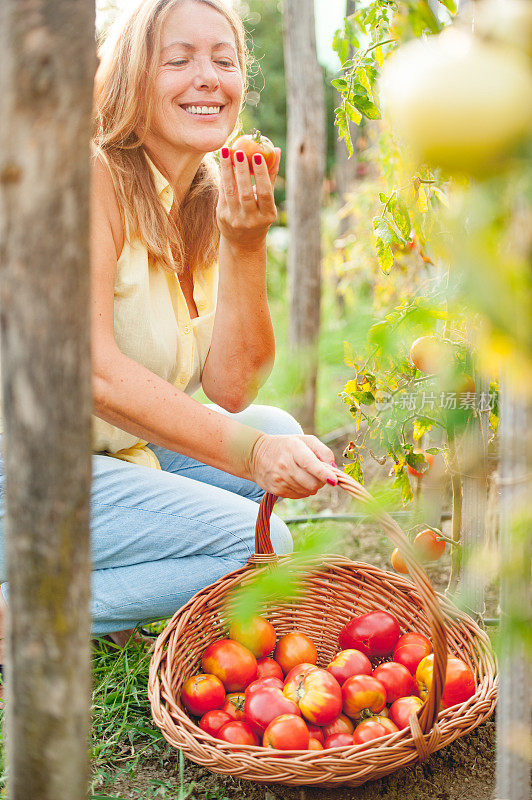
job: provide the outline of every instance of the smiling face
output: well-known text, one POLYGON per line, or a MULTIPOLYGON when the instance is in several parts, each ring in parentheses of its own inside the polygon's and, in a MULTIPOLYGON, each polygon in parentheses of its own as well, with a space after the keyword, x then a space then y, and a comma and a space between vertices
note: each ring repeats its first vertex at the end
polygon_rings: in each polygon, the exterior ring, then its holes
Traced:
POLYGON ((238 59, 235 37, 230 24, 223 14, 203 3, 192 0, 184 0, 169 13, 162 30, 159 63, 154 89, 154 103, 150 129, 146 142, 154 149, 170 149, 177 153, 195 155, 217 150, 223 145, 235 126, 240 108, 243 90, 243 79, 238 59))

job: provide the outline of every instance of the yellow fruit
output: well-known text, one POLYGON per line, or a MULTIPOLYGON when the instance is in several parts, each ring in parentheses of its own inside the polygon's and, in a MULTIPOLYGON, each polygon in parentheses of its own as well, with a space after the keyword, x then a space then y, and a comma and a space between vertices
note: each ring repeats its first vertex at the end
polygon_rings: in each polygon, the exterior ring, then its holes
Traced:
POLYGON ((384 113, 418 159, 453 171, 483 173, 494 167, 501 158, 508 155, 514 145, 532 130, 532 73, 527 60, 520 51, 510 52, 508 48, 485 42, 462 30, 448 29, 441 34, 409 42, 397 50, 386 62, 381 75, 381 97, 384 113))

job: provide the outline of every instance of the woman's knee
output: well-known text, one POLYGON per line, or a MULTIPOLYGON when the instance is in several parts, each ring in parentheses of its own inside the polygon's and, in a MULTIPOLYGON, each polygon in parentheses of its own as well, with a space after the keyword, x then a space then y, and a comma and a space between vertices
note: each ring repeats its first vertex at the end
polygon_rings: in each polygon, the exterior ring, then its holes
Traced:
POLYGON ((281 518, 274 514, 271 515, 270 522, 270 536, 272 545, 275 552, 279 555, 286 555, 292 553, 293 549, 293 540, 290 531, 285 523, 281 518))
POLYGON ((242 415, 241 421, 256 428, 269 435, 291 435, 302 434, 303 430, 298 422, 291 414, 284 410, 275 406, 259 405, 253 405, 241 413, 242 415))

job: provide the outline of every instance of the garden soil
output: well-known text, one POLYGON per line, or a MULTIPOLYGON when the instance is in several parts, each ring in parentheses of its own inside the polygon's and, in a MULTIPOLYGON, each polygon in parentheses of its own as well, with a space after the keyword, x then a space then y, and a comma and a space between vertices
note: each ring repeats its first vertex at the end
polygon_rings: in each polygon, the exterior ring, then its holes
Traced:
MULTIPOLYGON (((118 775, 107 790, 112 798, 156 798, 203 800, 320 800, 441 800, 493 800, 495 781, 495 721, 493 716, 476 729, 433 754, 425 763, 402 769, 385 777, 354 788, 324 789, 320 787, 290 787, 277 784, 262 785, 215 774, 186 760, 183 782, 180 778, 175 750, 169 746, 152 761, 148 759, 141 762, 132 776, 118 775), (174 788, 176 793, 168 791, 155 794, 159 780, 174 788)), ((384 533, 366 522, 330 522, 342 530, 337 552, 358 561, 364 561, 382 569, 390 569, 391 546, 384 533)), ((353 513, 347 495, 339 489, 317 495, 310 503, 311 513, 353 513)), ((442 559, 426 569, 437 591, 444 591, 449 577, 450 559, 447 552, 442 559)), ((496 616, 496 586, 489 586, 486 595, 486 616, 496 616)), ((285 517, 294 515, 294 505, 285 501, 279 512, 285 517)), ((292 528, 296 538, 302 534, 303 525, 292 528)), ((450 532, 450 523, 442 527, 447 536, 450 532)), ((308 500, 305 513, 309 513, 308 500)))

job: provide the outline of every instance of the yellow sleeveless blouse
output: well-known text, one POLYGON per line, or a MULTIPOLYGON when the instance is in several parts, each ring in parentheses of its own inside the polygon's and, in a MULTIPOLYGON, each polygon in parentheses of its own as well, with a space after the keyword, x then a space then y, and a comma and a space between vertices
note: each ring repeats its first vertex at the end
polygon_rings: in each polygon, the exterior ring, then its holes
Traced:
MULTIPOLYGON (((162 268, 149 256, 145 245, 138 239, 129 240, 126 230, 126 238, 122 252, 118 261, 114 292, 114 328, 117 345, 123 353, 188 394, 194 393, 201 385, 201 373, 210 347, 215 311, 219 268, 215 265, 193 275, 193 296, 199 314, 198 318, 191 318, 177 275, 162 268)), ((120 459, 160 469, 156 455, 147 447, 147 443, 93 415, 92 420, 92 448, 94 452, 102 452, 120 459)), ((173 191, 168 181, 146 155, 152 172, 156 189, 162 204, 168 214, 173 204, 173 191)))

